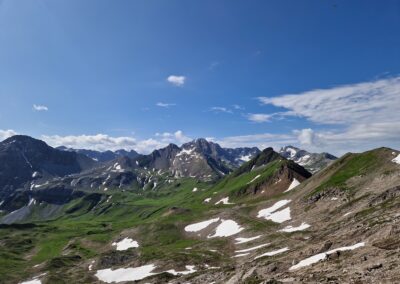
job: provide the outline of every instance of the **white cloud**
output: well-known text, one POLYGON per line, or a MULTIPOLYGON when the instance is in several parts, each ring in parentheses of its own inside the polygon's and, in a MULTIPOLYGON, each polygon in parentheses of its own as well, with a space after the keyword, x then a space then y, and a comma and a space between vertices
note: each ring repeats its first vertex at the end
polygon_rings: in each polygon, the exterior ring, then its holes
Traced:
POLYGON ((109 150, 128 149, 133 149, 137 146, 137 142, 135 138, 131 137, 112 137, 108 135, 104 134, 99 134, 95 135, 71 135, 67 136, 53 135, 43 135, 40 137, 50 145, 55 147, 60 146, 65 146, 70 148, 83 149, 90 149, 102 151, 109 150))
POLYGON ((271 118, 271 115, 267 114, 248 114, 247 116, 248 120, 252 121, 253 122, 260 123, 265 122, 269 122, 271 118))
POLYGON ((156 138, 142 139, 138 139, 134 137, 125 136, 119 137, 113 137, 105 134, 87 135, 70 135, 66 136, 54 135, 42 135, 40 138, 53 147, 61 146, 65 146, 69 148, 82 149, 89 149, 101 151, 125 149, 128 150, 133 149, 140 153, 146 154, 152 152, 152 151, 166 146, 170 143, 181 144, 192 140, 184 134, 181 130, 179 130, 173 133, 166 132, 161 134, 157 132, 156 138))
POLYGON ((168 132, 160 133, 156 133, 156 137, 159 137, 161 140, 161 142, 167 144, 172 143, 180 145, 181 144, 191 141, 192 139, 184 134, 181 130, 179 130, 173 133, 168 132))
POLYGON ((392 78, 335 87, 328 89, 313 90, 297 94, 289 94, 271 98, 263 97, 258 99, 264 104, 269 104, 287 109, 287 111, 270 114, 271 117, 283 119, 292 116, 302 117, 318 125, 318 132, 309 128, 294 131, 300 145, 308 147, 315 151, 325 151, 342 154, 349 151, 358 152, 378 147, 386 146, 396 148, 400 147, 400 77, 392 78))
POLYGON ((176 86, 179 86, 180 87, 184 85, 186 80, 186 78, 187 77, 183 76, 170 75, 167 79, 168 82, 176 86))
POLYGON ((308 129, 304 129, 293 132, 298 135, 297 138, 299 142, 303 145, 315 145, 315 135, 313 130, 309 128, 308 129))
POLYGON ((48 107, 43 105, 38 105, 34 104, 33 106, 33 110, 38 111, 48 111, 48 107))
POLYGON ((225 107, 215 106, 214 107, 210 107, 210 109, 209 110, 216 113, 231 113, 233 112, 229 109, 225 107))
POLYGON ((19 134, 15 131, 10 129, 8 130, 1 130, 0 128, 0 141, 2 141, 10 137, 19 134))
POLYGON ((400 149, 400 132, 399 123, 395 122, 387 122, 382 123, 378 122, 377 123, 359 124, 348 127, 344 129, 326 130, 322 130, 316 131, 309 129, 296 130, 294 132, 301 146, 307 147, 308 150, 319 151, 324 151, 339 155, 348 152, 360 152, 384 146, 396 149, 400 149))
POLYGON ((340 86, 328 89, 319 89, 297 94, 290 94, 272 98, 264 97, 258 99, 264 104, 271 104, 275 106, 285 108, 290 111, 285 115, 304 117, 315 123, 324 124, 340 124, 345 125, 363 123, 400 121, 400 114, 399 110, 400 100, 400 77, 356 84, 340 86))
POLYGON ((259 134, 243 135, 236 136, 232 136, 221 138, 214 138, 211 140, 219 144, 223 147, 233 148, 238 147, 252 147, 256 146, 262 149, 269 147, 273 147, 274 149, 278 149, 285 145, 293 144, 297 142, 296 136, 292 134, 282 134, 264 133, 259 134))
POLYGON ((165 108, 169 108, 169 107, 177 105, 174 103, 168 103, 158 102, 156 105, 156 106, 165 108))

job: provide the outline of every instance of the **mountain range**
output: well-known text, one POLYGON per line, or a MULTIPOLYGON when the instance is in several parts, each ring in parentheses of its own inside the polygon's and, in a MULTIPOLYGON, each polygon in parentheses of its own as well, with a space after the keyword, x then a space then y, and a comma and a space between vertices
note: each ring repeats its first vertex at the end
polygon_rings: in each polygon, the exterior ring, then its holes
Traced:
POLYGON ((400 152, 389 148, 380 148, 361 153, 349 153, 339 158, 326 153, 309 153, 289 145, 280 150, 249 148, 226 149, 204 139, 197 139, 179 146, 172 144, 146 155, 137 154, 116 154, 115 158, 101 160, 77 150, 61 148, 55 149, 38 140, 25 136, 14 136, 0 143, 0 279, 2 283, 106 283, 134 281, 141 283, 395 283, 400 279, 397 268, 400 245, 400 221, 398 211, 400 204, 400 152))

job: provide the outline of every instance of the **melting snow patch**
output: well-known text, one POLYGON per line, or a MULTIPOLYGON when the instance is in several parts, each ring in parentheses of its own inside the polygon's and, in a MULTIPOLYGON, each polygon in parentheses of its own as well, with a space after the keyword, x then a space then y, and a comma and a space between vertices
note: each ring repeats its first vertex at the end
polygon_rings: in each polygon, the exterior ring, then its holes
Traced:
POLYGON ((94 263, 95 263, 94 259, 92 262, 91 260, 91 264, 88 266, 88 270, 91 271, 94 263))
POLYGON ((19 283, 22 284, 40 284, 42 283, 41 280, 37 279, 33 279, 33 280, 26 281, 19 283))
POLYGON ((219 237, 226 237, 234 235, 242 231, 244 228, 237 224, 235 221, 231 220, 222 220, 222 222, 216 229, 216 231, 214 235, 210 236, 208 236, 208 238, 219 237))
POLYGON ((301 231, 306 229, 312 226, 309 225, 309 224, 302 222, 302 224, 296 227, 290 226, 292 225, 287 226, 284 228, 278 231, 285 232, 290 232, 301 231))
POLYGON ((261 237, 261 235, 258 235, 258 236, 247 238, 242 237, 236 238, 235 237, 236 243, 236 244, 240 244, 252 241, 261 237))
POLYGON ((229 201, 229 197, 224 197, 226 198, 223 198, 214 204, 217 205, 221 203, 226 205, 233 204, 235 203, 230 203, 229 201))
POLYGON ((151 273, 157 267, 153 264, 149 264, 151 265, 146 265, 134 268, 121 268, 114 270, 110 269, 106 269, 98 270, 95 275, 98 279, 102 281, 107 283, 127 281, 135 281, 140 280, 158 273, 151 273))
POLYGON ((187 232, 195 232, 200 231, 204 229, 213 223, 217 222, 221 219, 219 218, 214 218, 216 219, 212 219, 205 221, 193 224, 187 226, 183 229, 187 232))
POLYGON ((287 192, 291 190, 300 184, 300 182, 295 178, 294 178, 287 190, 284 192, 287 192))
POLYGON ((338 200, 338 198, 336 197, 332 197, 331 200, 334 201, 338 200))
POLYGON ((329 251, 324 253, 320 253, 307 258, 301 261, 297 264, 290 267, 289 269, 290 271, 305 267, 313 264, 325 259, 328 255, 334 253, 338 251, 342 251, 353 250, 360 247, 362 247, 366 244, 363 242, 356 244, 352 246, 343 247, 335 249, 329 251))
POLYGON ((196 192, 198 190, 195 186, 195 188, 193 188, 192 192, 196 192))
POLYGON ((250 184, 260 177, 262 175, 258 175, 255 177, 249 182, 246 184, 250 184))
POLYGON ((254 259, 256 259, 267 256, 273 256, 287 251, 290 249, 287 247, 273 251, 268 252, 261 255, 255 257, 254 259))
POLYGON ((205 198, 203 202, 207 203, 211 201, 211 198, 206 198, 206 200, 205 198))
POLYGON ((121 251, 126 250, 133 247, 135 248, 139 247, 139 245, 137 241, 135 241, 130 238, 126 238, 122 240, 121 241, 112 243, 113 246, 116 246, 116 250, 121 251))
POLYGON ((400 153, 398 156, 393 159, 392 158, 392 162, 399 164, 400 164, 400 153))
POLYGON ((344 214, 343 217, 345 217, 351 214, 352 212, 351 211, 349 212, 344 214))
POLYGON ((236 253, 242 253, 251 251, 264 247, 269 245, 271 243, 264 243, 266 244, 262 244, 254 247, 241 250, 238 250, 234 252, 236 253))
POLYGON ((238 254, 233 256, 232 258, 235 258, 245 256, 249 254, 250 253, 241 253, 243 254, 238 254))
POLYGON ((176 157, 177 157, 181 156, 185 154, 187 155, 191 155, 194 150, 195 152, 195 148, 194 147, 190 149, 183 149, 178 153, 177 153, 176 157))
POLYGON ((36 204, 36 200, 33 198, 31 198, 28 205, 29 206, 33 204, 34 206, 36 204))
POLYGON ((195 272, 197 271, 193 268, 196 267, 191 265, 187 265, 185 266, 187 270, 183 271, 176 271, 175 269, 164 271, 166 272, 176 276, 177 275, 185 275, 190 274, 195 272))
POLYGON ((32 174, 32 178, 35 178, 40 175, 40 173, 36 171, 32 174))
POLYGON ((282 210, 278 211, 275 210, 277 210, 290 202, 290 200, 282 200, 275 203, 275 204, 268 208, 260 210, 257 217, 262 218, 273 221, 274 222, 281 223, 291 219, 290 212, 290 208, 288 207, 282 210))

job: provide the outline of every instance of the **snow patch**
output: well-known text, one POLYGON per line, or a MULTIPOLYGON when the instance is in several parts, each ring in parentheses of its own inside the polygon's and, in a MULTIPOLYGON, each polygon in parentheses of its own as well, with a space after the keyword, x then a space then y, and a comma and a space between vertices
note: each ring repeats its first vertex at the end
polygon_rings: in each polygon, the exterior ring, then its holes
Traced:
POLYGON ((135 281, 140 280, 153 275, 155 275, 158 273, 151 273, 157 267, 153 264, 148 264, 150 265, 146 265, 134 268, 121 268, 114 270, 110 269, 106 269, 98 270, 95 275, 98 279, 104 282, 109 283, 116 282, 131 281, 135 281))
POLYGON ((232 258, 242 257, 247 255, 250 253, 241 253, 243 254, 238 254, 233 256, 232 258))
POLYGON ((193 188, 192 192, 194 192, 198 191, 197 187, 193 188))
POLYGON ((211 198, 206 198, 206 200, 205 198, 203 202, 208 203, 211 201, 211 198))
POLYGON ((301 231, 306 229, 312 226, 309 225, 309 224, 302 222, 302 224, 296 227, 290 226, 292 225, 287 226, 284 228, 278 231, 283 232, 290 232, 301 231))
POLYGON ((196 232, 200 231, 204 229, 213 223, 217 222, 221 219, 219 218, 214 218, 209 220, 197 223, 186 226, 184 229, 187 232, 196 232))
POLYGON ((194 268, 196 267, 191 265, 187 265, 185 266, 187 270, 185 271, 176 271, 175 269, 164 271, 166 272, 176 276, 179 275, 185 275, 190 274, 196 272, 196 271, 194 268))
POLYGON ((399 164, 400 164, 400 154, 398 155, 396 155, 398 156, 393 159, 392 158, 392 162, 399 164))
POLYGON ((36 171, 32 174, 32 178, 35 178, 39 176, 40 174, 40 173, 36 171))
POLYGON ((365 246, 365 242, 361 242, 351 246, 337 248, 324 253, 320 253, 307 258, 301 261, 297 264, 290 267, 289 270, 291 271, 305 267, 313 264, 325 259, 328 255, 334 253, 338 251, 342 251, 353 250, 357 248, 365 246))
POLYGON ((237 224, 235 221, 231 220, 222 220, 222 222, 216 229, 216 231, 214 235, 210 236, 208 236, 208 238, 219 237, 226 237, 234 235, 242 231, 244 228, 237 224))
POLYGON ((22 282, 19 283, 21 284, 40 284, 42 283, 40 279, 35 279, 31 280, 22 282))
POLYGON ((300 184, 300 183, 295 177, 286 191, 283 192, 287 192, 291 190, 300 184))
POLYGON ((255 257, 254 259, 256 259, 267 256, 273 256, 287 251, 290 249, 287 247, 284 248, 268 252, 255 257))
POLYGON ((234 252, 236 253, 242 253, 251 251, 256 250, 263 247, 270 245, 270 243, 266 243, 264 244, 263 244, 253 247, 241 250, 238 250, 234 252))
POLYGON ((194 147, 190 149, 183 149, 178 153, 176 154, 176 158, 177 157, 181 156, 185 154, 187 155, 191 155, 193 151, 194 153, 195 149, 194 147))
POLYGON ((250 184, 260 177, 262 175, 258 175, 255 177, 249 182, 246 184, 250 184))
POLYGON ((291 219, 290 212, 290 208, 288 207, 282 210, 278 211, 277 210, 282 207, 288 204, 292 200, 282 200, 275 203, 275 204, 268 208, 260 210, 258 213, 257 217, 260 218, 264 218, 268 220, 270 220, 274 222, 281 223, 291 219))
POLYGON ((226 198, 223 198, 214 204, 216 205, 221 204, 221 203, 226 205, 233 204, 235 203, 230 203, 229 201, 229 197, 224 197, 226 198))
POLYGON ((95 262, 95 260, 94 260, 90 262, 92 263, 88 266, 88 270, 91 271, 93 267, 93 265, 95 262))
POLYGON ((138 242, 133 240, 134 239, 128 238, 124 238, 124 239, 118 242, 114 242, 113 241, 112 246, 116 246, 116 250, 118 251, 122 251, 126 250, 130 248, 135 248, 139 247, 139 246, 138 242))
POLYGON ((246 238, 244 237, 235 238, 236 242, 236 244, 240 244, 249 242, 257 239, 261 237, 261 235, 258 235, 258 236, 246 238))
POLYGON ((36 204, 36 200, 33 198, 31 198, 28 204, 28 207, 33 204, 34 206, 36 204))

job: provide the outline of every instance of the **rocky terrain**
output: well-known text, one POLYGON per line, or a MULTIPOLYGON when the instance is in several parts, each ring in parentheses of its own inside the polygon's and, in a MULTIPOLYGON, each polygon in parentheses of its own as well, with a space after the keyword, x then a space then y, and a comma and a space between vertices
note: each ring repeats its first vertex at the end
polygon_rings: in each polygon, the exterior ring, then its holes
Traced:
MULTIPOLYGON (((0 248, 0 283, 243 283, 400 283, 400 274, 398 270, 400 249, 400 151, 381 148, 362 153, 349 153, 334 161, 313 175, 292 157, 288 158, 269 147, 260 152, 250 148, 246 150, 228 150, 201 138, 181 146, 171 145, 147 155, 131 158, 124 156, 111 161, 96 162, 91 159, 76 172, 68 171, 64 177, 53 171, 46 177, 48 169, 34 159, 29 147, 13 146, 14 141, 11 137, 4 147, 12 147, 14 155, 22 151, 41 176, 33 179, 32 173, 11 189, 5 182, 7 195, 1 200, 0 248), (244 157, 241 163, 237 162, 239 157, 244 157)), ((19 153, 24 172, 29 170, 26 160, 19 153)), ((64 151, 78 160, 79 154, 64 151)), ((52 166, 56 159, 49 159, 52 166)))
POLYGON ((304 167, 312 173, 316 173, 330 164, 338 158, 328 153, 311 153, 305 150, 303 150, 293 146, 285 146, 280 149, 279 154, 286 158, 294 161, 298 164, 304 167))

